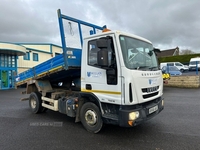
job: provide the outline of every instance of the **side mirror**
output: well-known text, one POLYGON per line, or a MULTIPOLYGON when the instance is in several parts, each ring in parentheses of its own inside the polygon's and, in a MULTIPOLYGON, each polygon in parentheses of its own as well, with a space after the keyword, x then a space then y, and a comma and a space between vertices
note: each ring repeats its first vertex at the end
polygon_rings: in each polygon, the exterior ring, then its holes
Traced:
POLYGON ((160 49, 156 48, 154 48, 153 51, 157 53, 161 53, 160 49))
POLYGON ((108 67, 109 66, 108 57, 108 51, 106 50, 101 50, 97 52, 97 64, 100 66, 104 67, 108 67))
POLYGON ((107 39, 101 38, 102 39, 98 39, 96 42, 98 48, 103 49, 107 49, 108 45, 108 43, 107 39))
POLYGON ((108 54, 109 56, 108 51, 108 39, 104 38, 101 38, 97 40, 96 43, 98 48, 100 49, 97 53, 97 64, 102 67, 108 67, 109 65, 109 63, 108 54))
POLYGON ((148 55, 151 56, 153 55, 153 52, 151 51, 149 51, 148 55))

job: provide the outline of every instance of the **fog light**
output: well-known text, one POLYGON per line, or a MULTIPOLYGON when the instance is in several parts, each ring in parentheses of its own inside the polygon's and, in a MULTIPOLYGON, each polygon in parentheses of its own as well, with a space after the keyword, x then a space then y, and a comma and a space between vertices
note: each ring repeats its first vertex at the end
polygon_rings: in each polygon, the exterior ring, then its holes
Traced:
POLYGON ((139 112, 137 111, 135 112, 133 112, 129 113, 129 120, 137 120, 135 119, 139 118, 139 112))

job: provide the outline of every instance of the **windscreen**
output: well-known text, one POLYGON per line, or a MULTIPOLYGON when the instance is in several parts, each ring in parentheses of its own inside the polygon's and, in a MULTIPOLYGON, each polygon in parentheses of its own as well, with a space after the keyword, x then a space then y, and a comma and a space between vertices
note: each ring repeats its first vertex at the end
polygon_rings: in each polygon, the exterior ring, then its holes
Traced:
POLYGON ((153 50, 153 48, 152 44, 149 43, 141 40, 126 36, 121 35, 119 38, 120 38, 121 49, 122 51, 124 62, 126 67, 130 69, 141 70, 158 70, 158 65, 156 56, 153 50))
POLYGON ((190 65, 195 65, 200 63, 200 61, 190 61, 190 65))

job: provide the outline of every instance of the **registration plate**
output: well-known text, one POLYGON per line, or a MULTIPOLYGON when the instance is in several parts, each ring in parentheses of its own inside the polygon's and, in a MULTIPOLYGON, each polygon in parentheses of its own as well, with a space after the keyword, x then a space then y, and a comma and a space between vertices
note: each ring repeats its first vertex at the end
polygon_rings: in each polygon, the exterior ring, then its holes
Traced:
POLYGON ((149 114, 150 114, 158 110, 158 105, 155 106, 149 109, 149 114))

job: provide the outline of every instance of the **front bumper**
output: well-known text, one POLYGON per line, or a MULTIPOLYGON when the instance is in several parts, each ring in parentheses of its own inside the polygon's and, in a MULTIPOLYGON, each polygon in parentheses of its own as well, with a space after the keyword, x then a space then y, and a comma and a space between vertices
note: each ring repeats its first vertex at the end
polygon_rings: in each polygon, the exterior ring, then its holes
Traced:
POLYGON ((152 101, 142 104, 135 106, 134 107, 136 108, 131 108, 131 106, 126 106, 122 107, 119 111, 119 126, 126 127, 130 127, 135 126, 141 123, 150 119, 160 113, 164 108, 164 101, 161 97, 152 101), (135 120, 132 121, 132 124, 130 124, 129 113, 134 112, 137 111, 139 112, 139 117, 135 120), (153 112, 152 110, 153 107, 153 112), (154 109, 155 108, 157 109, 154 109))
POLYGON ((199 68, 195 66, 193 67, 189 67, 189 69, 190 71, 195 70, 199 69, 198 70, 200 69, 200 68, 199 68))

